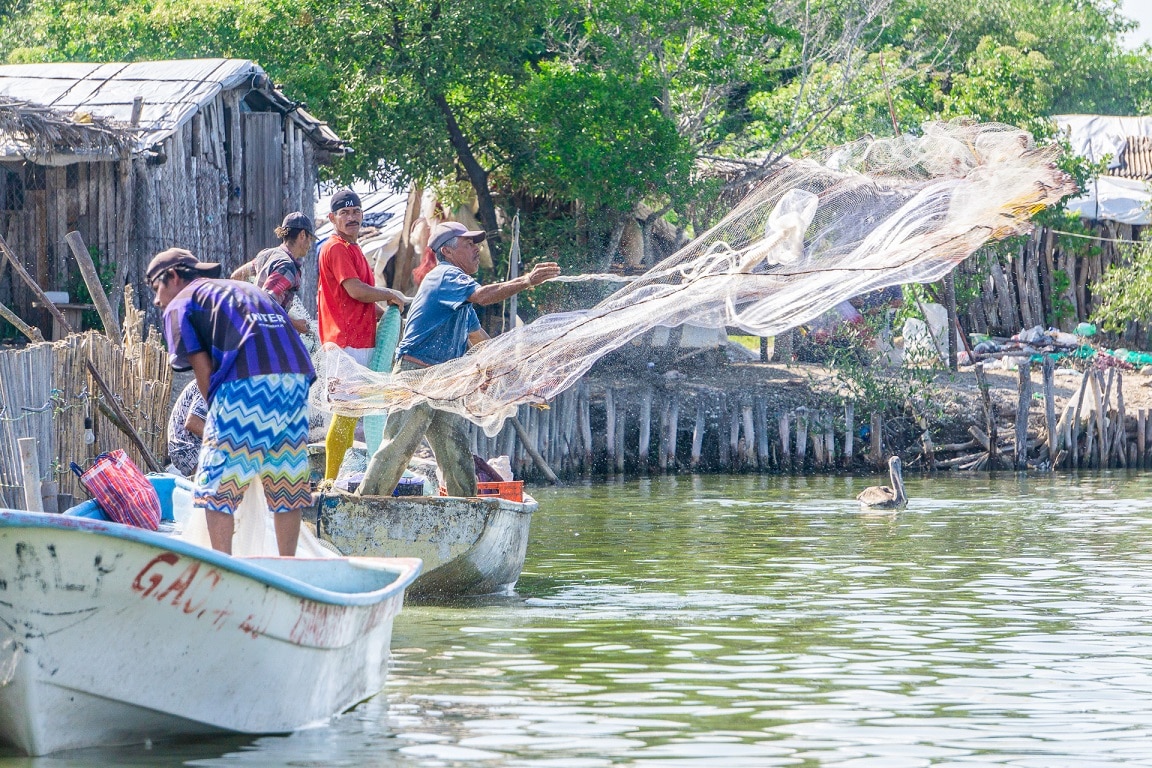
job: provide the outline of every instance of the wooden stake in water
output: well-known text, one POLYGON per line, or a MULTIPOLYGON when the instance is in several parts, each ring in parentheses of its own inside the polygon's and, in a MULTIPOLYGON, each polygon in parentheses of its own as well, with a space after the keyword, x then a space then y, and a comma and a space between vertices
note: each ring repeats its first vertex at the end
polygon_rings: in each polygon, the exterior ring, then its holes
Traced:
POLYGON ((624 402, 616 402, 615 420, 616 424, 616 429, 614 441, 615 465, 618 473, 623 473, 625 466, 625 434, 626 414, 624 402))
POLYGON ((638 468, 641 473, 648 473, 651 432, 653 389, 650 385, 644 387, 641 393, 638 450, 638 468))
POLYGON ((843 462, 845 467, 849 467, 852 463, 853 455, 855 431, 854 424, 854 403, 849 400, 844 404, 845 422, 845 428, 844 451, 843 462))
POLYGON ((1031 399, 1031 360, 1018 365, 1018 403, 1015 430, 1015 447, 1014 462, 1016 470, 1023 470, 1027 468, 1027 438, 1028 416, 1031 399))
POLYGON ((883 427, 882 416, 878 411, 871 414, 870 427, 871 457, 872 463, 878 468, 884 466, 886 462, 883 453, 883 446, 882 431, 883 427))
POLYGON ((1048 436, 1048 444, 1049 466, 1054 468, 1058 449, 1058 431, 1055 413, 1054 364, 1053 358, 1049 355, 1044 355, 1043 371, 1045 403, 1045 413, 1048 436))
POLYGON ((796 409, 796 459, 795 464, 798 470, 803 472, 806 460, 808 433, 808 412, 806 407, 802 406, 796 409))
POLYGON ((788 472, 792 471, 792 460, 790 448, 790 419, 789 415, 786 411, 778 416, 778 429, 780 438, 781 448, 780 461, 782 470, 788 472))
POLYGON ((614 391, 610 386, 605 393, 605 416, 606 420, 605 429, 606 455, 610 462, 614 457, 616 453, 616 411, 614 391))
POLYGON ((692 440, 690 452, 690 465, 692 469, 698 468, 701 462, 702 454, 702 450, 705 428, 705 408, 703 394, 698 394, 696 398, 696 410, 692 436, 692 440))

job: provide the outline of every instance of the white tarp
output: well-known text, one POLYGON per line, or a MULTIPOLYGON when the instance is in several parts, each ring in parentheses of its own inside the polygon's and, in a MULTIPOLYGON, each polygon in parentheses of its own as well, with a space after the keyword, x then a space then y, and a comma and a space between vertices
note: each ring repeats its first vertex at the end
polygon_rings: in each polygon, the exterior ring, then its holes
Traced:
MULTIPOLYGON (((1068 202, 1068 208, 1086 218, 1096 220, 1108 220, 1133 225, 1147 225, 1152 223, 1152 186, 1147 180, 1108 176, 1101 176, 1086 183, 1084 193, 1068 202)), ((1128 137, 1144 136, 1152 137, 1152 117, 1083 115, 1061 115, 1053 118, 1069 141, 1075 153, 1096 163, 1108 157, 1110 168, 1118 167, 1118 159, 1126 147, 1128 137)))

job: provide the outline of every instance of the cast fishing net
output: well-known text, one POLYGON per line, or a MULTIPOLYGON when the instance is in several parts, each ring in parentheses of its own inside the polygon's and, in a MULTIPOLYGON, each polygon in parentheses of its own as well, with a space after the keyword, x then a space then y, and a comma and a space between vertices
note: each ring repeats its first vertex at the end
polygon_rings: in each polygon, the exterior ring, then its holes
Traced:
POLYGON ((921 135, 857 141, 831 152, 822 160, 791 161, 763 181, 715 227, 590 309, 546 315, 477 346, 461 358, 423 370, 390 375, 371 372, 328 344, 324 387, 318 387, 321 408, 344 415, 361 416, 428 403, 436 408, 461 414, 494 436, 519 404, 542 404, 571 385, 604 355, 657 326, 735 326, 753 335, 772 336, 811 320, 848 298, 891 285, 938 280, 985 242, 1026 231, 1029 217, 1076 189, 1070 178, 1056 168, 1057 147, 1035 147, 1031 135, 1011 126, 954 122, 926 124, 921 135))

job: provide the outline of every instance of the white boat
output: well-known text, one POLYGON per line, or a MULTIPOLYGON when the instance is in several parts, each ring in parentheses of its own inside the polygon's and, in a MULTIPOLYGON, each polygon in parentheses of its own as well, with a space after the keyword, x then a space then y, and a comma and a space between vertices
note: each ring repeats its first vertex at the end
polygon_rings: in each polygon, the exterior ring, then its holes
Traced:
POLYGON ((334 491, 321 495, 317 510, 317 537, 334 545, 343 555, 410 556, 422 559, 425 571, 413 584, 408 594, 415 599, 440 600, 462 596, 511 593, 525 562, 531 520, 538 503, 526 494, 521 502, 492 497, 361 496, 334 491))
POLYGON ((158 533, 111 523, 58 515, 0 510, 0 739, 33 756, 79 747, 136 743, 180 735, 222 733, 280 733, 319 723, 377 693, 385 682, 393 620, 401 608, 404 591, 422 568, 418 559, 341 558, 337 559, 236 558, 158 533))

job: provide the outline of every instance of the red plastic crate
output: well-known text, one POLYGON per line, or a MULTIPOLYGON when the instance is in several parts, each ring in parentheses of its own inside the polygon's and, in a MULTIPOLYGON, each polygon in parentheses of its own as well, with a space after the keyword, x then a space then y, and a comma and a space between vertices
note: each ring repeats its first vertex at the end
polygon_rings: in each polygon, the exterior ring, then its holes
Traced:
MULTIPOLYGON (((499 482, 477 482, 477 495, 481 497, 492 496, 519 503, 523 502, 523 481, 503 481, 499 482)), ((439 496, 447 496, 447 489, 443 486, 439 486, 439 496)))
POLYGON ((503 499, 515 502, 523 502, 523 481, 503 481, 499 482, 477 482, 478 496, 496 496, 503 499))

